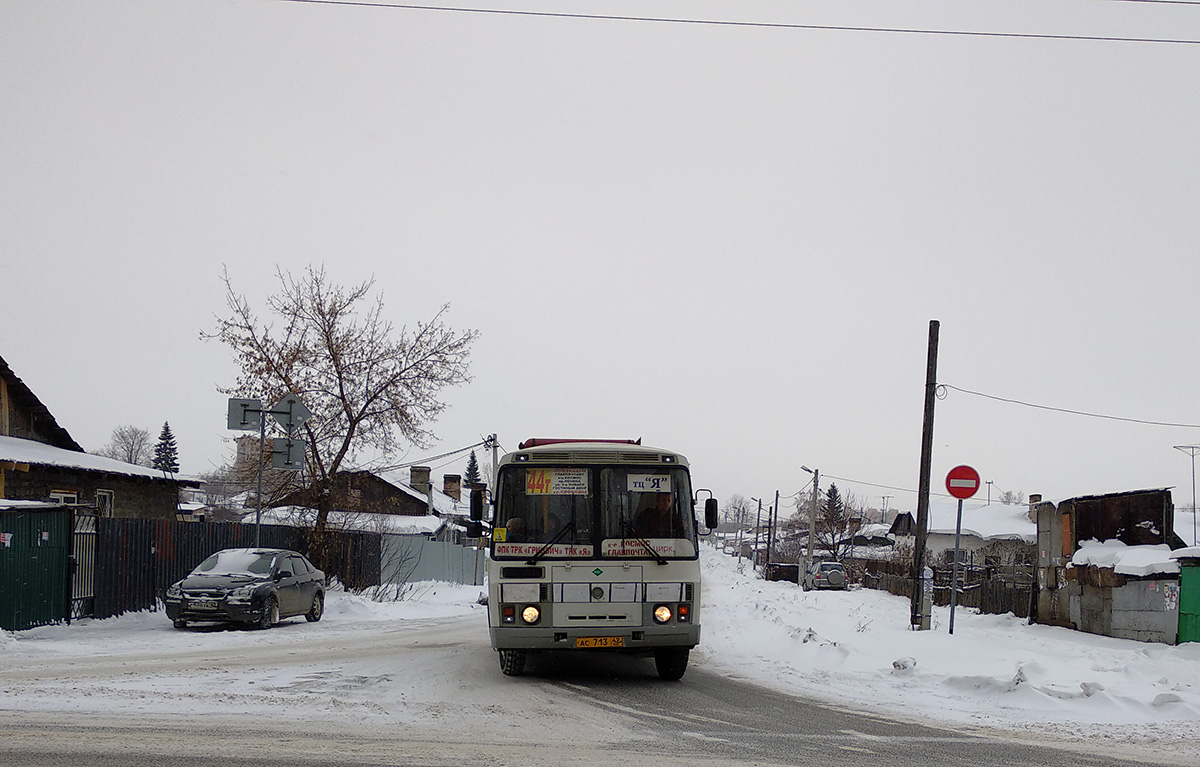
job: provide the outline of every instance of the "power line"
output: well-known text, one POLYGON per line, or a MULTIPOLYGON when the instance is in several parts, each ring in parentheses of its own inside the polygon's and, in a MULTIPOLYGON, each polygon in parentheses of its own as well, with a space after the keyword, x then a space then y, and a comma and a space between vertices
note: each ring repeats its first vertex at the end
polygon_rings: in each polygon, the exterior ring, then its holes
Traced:
POLYGON ((1200 45, 1200 40, 1165 38, 999 32, 910 28, 741 21, 713 19, 692 19, 672 17, 658 17, 498 9, 394 3, 368 2, 361 0, 272 0, 278 2, 462 13, 550 18, 617 21, 735 27, 821 31, 864 32, 941 36, 951 36, 1043 40, 1064 40, 1098 42, 1117 42, 1186 45, 1200 45))
MULTIPOLYGON (((1032 408, 1102 419, 1147 425, 1164 426, 1178 428, 1200 428, 1200 424, 1192 424, 1149 420, 1100 414, 1064 408, 1042 405, 1015 399, 996 396, 966 389, 943 383, 936 384, 939 390, 949 389, 973 396, 977 396, 993 400, 1032 408)), ((944 392, 938 391, 939 398, 944 398, 944 392)))

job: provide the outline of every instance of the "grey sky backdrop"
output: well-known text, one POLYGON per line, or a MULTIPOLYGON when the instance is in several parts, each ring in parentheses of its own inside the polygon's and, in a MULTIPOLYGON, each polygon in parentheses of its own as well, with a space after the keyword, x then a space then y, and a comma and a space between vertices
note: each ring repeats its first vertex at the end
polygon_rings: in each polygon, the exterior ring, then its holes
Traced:
MULTIPOLYGON (((719 497, 790 495, 807 482, 804 463, 871 504, 913 509, 917 484, 928 321, 941 320, 940 382, 1004 398, 1128 418, 1197 425, 1195 328, 1199 319, 1200 45, 563 18, 253 0, 0 1, 0 313, 3 356, 82 445, 97 450, 117 425, 173 426, 184 472, 210 471, 232 455, 219 386, 235 380, 228 348, 198 338, 224 308, 221 265, 257 307, 276 288, 275 269, 321 264, 342 284, 374 277, 396 325, 429 318, 447 301, 451 326, 479 328, 470 386, 449 390, 436 445, 394 459, 407 462, 468 445, 494 431, 508 450, 528 436, 636 437, 689 455, 697 483, 719 497)), ((1171 445, 1200 443, 1200 430, 1084 418, 949 391, 937 406, 933 488, 955 464, 972 463, 995 488, 1051 498, 1176 485, 1176 506, 1191 505, 1191 462, 1171 445)), ((811 25, 1200 41, 1200 6, 1095 0, 1020 2, 509 2, 491 8, 811 25)), ((462 462, 433 462, 436 474, 461 470, 462 462)))

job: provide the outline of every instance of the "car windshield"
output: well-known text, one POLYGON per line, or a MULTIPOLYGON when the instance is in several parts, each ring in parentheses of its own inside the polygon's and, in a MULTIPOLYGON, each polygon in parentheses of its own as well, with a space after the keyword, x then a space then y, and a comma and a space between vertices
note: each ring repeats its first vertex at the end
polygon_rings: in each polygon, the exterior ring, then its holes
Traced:
POLYGON ((275 553, 246 550, 227 550, 216 553, 205 560, 192 573, 198 575, 213 575, 240 574, 256 576, 269 575, 276 557, 275 553))

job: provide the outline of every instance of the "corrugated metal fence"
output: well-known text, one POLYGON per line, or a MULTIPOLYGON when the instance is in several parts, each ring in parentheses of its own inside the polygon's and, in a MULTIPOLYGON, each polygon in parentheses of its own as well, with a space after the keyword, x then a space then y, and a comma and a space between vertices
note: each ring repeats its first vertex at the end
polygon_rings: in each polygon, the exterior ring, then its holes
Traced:
POLYGON ((69 612, 69 555, 71 551, 71 516, 69 510, 52 508, 23 511, 5 511, 0 514, 0 629, 21 630, 66 620, 69 612))

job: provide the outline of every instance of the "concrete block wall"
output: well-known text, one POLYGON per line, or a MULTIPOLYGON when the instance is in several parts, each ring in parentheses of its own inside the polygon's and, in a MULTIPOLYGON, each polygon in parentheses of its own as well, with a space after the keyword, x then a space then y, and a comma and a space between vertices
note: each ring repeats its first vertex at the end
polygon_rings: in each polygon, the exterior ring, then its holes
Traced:
POLYGON ((1124 587, 1113 589, 1111 626, 1112 636, 1148 642, 1175 644, 1177 638, 1179 594, 1179 582, 1166 580, 1130 580, 1124 587))
POLYGON ((1096 634, 1139 641, 1175 644, 1177 640, 1178 622, 1179 584, 1177 580, 1130 580, 1120 586, 1108 587, 1090 585, 1072 584, 1068 587, 1071 619, 1079 630, 1096 634))

